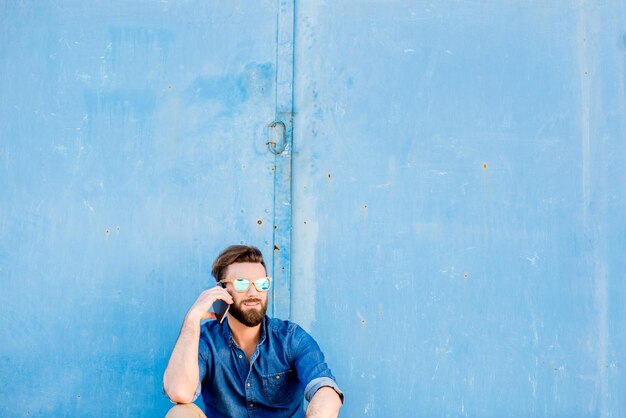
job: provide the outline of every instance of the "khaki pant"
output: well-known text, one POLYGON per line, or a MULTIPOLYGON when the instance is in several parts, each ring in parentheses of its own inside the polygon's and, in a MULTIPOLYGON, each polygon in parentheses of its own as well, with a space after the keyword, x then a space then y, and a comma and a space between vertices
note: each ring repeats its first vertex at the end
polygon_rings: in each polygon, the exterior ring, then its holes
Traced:
POLYGON ((168 412, 165 418, 207 418, 203 411, 199 407, 192 403, 188 404, 178 404, 171 408, 168 412))

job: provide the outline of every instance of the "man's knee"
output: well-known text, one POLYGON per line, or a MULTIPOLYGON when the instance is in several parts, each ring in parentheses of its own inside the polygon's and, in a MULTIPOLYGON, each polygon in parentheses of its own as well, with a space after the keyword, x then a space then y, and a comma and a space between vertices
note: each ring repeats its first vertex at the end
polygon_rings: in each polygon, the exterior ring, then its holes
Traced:
POLYGON ((188 404, 178 404, 171 408, 168 412, 165 418, 206 418, 205 414, 202 411, 199 407, 192 403, 188 404))

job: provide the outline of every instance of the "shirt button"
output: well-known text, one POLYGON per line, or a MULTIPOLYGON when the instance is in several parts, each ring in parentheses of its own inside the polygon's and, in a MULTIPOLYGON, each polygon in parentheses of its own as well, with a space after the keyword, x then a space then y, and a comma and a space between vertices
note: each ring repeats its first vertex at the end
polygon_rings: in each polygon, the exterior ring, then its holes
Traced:
POLYGON ((242 357, 241 353, 239 356, 240 360, 242 357))
POLYGON ((280 379, 280 375, 278 375, 277 374, 276 379, 280 379))
POLYGON ((247 386, 250 387, 250 383, 247 383, 247 386))
POLYGON ((254 405, 252 402, 250 405, 251 408, 255 406, 254 405))

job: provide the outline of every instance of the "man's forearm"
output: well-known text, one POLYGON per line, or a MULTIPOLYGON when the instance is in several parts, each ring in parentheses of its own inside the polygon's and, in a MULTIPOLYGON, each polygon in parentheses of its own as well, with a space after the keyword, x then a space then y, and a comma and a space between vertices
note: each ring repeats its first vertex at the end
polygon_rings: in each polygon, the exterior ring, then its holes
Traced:
POLYGON ((187 403, 191 402, 199 381, 198 354, 200 331, 200 319, 186 317, 184 322, 178 339, 174 348, 164 375, 163 382, 164 389, 172 401, 179 403, 187 403))
POLYGON ((337 417, 342 404, 340 397, 332 387, 320 387, 311 399, 307 408, 306 414, 306 418, 333 418, 337 417))

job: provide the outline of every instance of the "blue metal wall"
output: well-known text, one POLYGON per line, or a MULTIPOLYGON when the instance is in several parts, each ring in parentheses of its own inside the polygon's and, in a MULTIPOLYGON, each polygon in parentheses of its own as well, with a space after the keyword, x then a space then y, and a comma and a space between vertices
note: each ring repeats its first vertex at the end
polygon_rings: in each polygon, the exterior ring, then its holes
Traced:
POLYGON ((4 383, 0 389, 0 416, 162 416, 170 405, 161 392, 162 375, 185 312, 201 291, 211 284, 210 264, 224 244, 241 241, 254 243, 272 257, 275 158, 266 148, 267 124, 275 119, 277 5, 272 1, 248 3, 224 2, 69 2, 2 2, 0 46, 0 237, 0 375, 4 383))
POLYGON ((347 396, 341 416, 535 416, 626 417, 625 328, 626 164, 624 74, 626 5, 619 1, 591 2, 436 2, 378 1, 300 2, 268 1, 227 2, 1 2, 0 7, 0 372, 0 416, 160 416, 170 406, 160 392, 162 374, 185 310, 209 283, 210 262, 226 243, 245 242, 261 246, 277 279, 272 311, 297 321, 316 336, 347 396), (265 142, 281 142, 281 127, 267 127, 273 120, 284 123, 287 148, 275 156, 265 142))
POLYGON ((347 392, 345 416, 410 417, 500 417, 505 416, 626 417, 625 324, 626 165, 624 72, 626 20, 623 2, 468 2, 343 2, 298 2, 296 21, 294 184, 293 318, 309 326, 321 342, 347 392))

